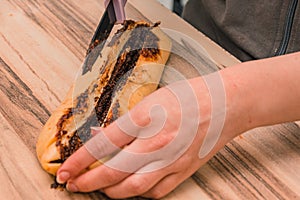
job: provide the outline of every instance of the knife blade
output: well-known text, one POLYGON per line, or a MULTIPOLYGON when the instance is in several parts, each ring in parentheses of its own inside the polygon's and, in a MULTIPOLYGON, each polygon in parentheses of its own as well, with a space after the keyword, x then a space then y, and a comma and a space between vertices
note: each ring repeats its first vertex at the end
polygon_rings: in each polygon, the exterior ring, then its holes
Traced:
POLYGON ((90 43, 89 47, 91 47, 97 40, 99 41, 103 41, 107 39, 114 25, 115 25, 116 19, 115 9, 114 8, 113 1, 111 0, 107 6, 105 11, 94 34, 90 43))
POLYGON ((105 43, 111 32, 116 22, 123 22, 125 19, 124 8, 126 1, 127 0, 109 0, 104 13, 102 17, 92 38, 87 51, 86 53, 86 57, 82 70, 82 75, 83 75, 92 69, 92 67, 96 60, 99 55, 100 55, 105 43))

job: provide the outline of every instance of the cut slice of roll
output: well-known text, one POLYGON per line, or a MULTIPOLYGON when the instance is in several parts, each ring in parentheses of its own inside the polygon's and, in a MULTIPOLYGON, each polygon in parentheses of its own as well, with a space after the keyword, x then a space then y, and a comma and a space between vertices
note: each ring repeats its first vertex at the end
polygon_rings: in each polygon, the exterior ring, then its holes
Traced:
POLYGON ((95 126, 105 127, 129 110, 146 96, 156 90, 164 68, 169 56, 171 48, 171 41, 160 29, 157 24, 151 25, 145 22, 126 21, 121 29, 112 37, 110 41, 106 41, 103 49, 99 55, 91 54, 96 61, 92 66, 87 68, 84 64, 82 71, 68 93, 65 100, 61 104, 53 113, 43 128, 39 136, 36 148, 39 161, 44 169, 49 173, 55 175, 57 170, 64 161, 90 138, 90 127, 95 126))

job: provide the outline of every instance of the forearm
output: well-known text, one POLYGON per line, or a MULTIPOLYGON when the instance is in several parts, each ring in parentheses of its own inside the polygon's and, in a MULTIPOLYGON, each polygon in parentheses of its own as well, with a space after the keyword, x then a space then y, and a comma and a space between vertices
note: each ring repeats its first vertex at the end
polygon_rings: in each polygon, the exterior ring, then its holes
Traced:
POLYGON ((236 115, 237 119, 241 120, 245 129, 245 130, 259 126, 268 125, 290 121, 300 120, 300 53, 294 53, 294 54, 243 63, 221 71, 229 104, 228 105, 228 112, 236 115))

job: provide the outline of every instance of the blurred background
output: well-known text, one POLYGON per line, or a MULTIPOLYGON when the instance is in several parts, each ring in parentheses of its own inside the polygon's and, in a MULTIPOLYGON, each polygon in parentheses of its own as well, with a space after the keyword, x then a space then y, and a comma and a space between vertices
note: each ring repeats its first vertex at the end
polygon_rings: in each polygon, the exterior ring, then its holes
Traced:
POLYGON ((182 13, 183 8, 186 3, 189 0, 157 0, 161 3, 166 7, 174 12, 179 15, 183 14, 182 13))

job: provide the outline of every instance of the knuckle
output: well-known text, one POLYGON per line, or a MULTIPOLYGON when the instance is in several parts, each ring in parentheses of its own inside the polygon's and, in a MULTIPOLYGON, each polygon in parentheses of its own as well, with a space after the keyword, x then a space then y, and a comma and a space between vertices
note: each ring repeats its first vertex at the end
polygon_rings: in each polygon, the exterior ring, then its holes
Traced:
POLYGON ((77 181, 71 184, 75 184, 79 191, 84 192, 90 192, 92 191, 90 187, 90 182, 85 179, 80 179, 82 180, 77 181))
POLYGON ((132 122, 137 125, 142 127, 147 126, 150 122, 151 120, 147 113, 146 113, 144 109, 136 108, 136 109, 131 112, 130 111, 132 122))
POLYGON ((178 159, 177 164, 178 169, 188 169, 194 164, 199 162, 199 161, 198 157, 194 155, 189 152, 188 152, 186 153, 182 156, 182 157, 178 159))
POLYGON ((146 181, 142 178, 132 178, 129 183, 128 186, 128 187, 132 194, 138 195, 142 194, 146 192, 148 187, 147 187, 148 185, 146 181))
POLYGON ((107 168, 104 172, 103 174, 105 174, 105 178, 107 183, 115 183, 120 179, 120 175, 119 172, 116 171, 110 168, 107 168))
POLYGON ((157 138, 153 138, 150 143, 150 145, 153 147, 150 149, 157 150, 158 150, 164 147, 168 144, 173 140, 173 136, 167 133, 165 134, 160 134, 157 138))

